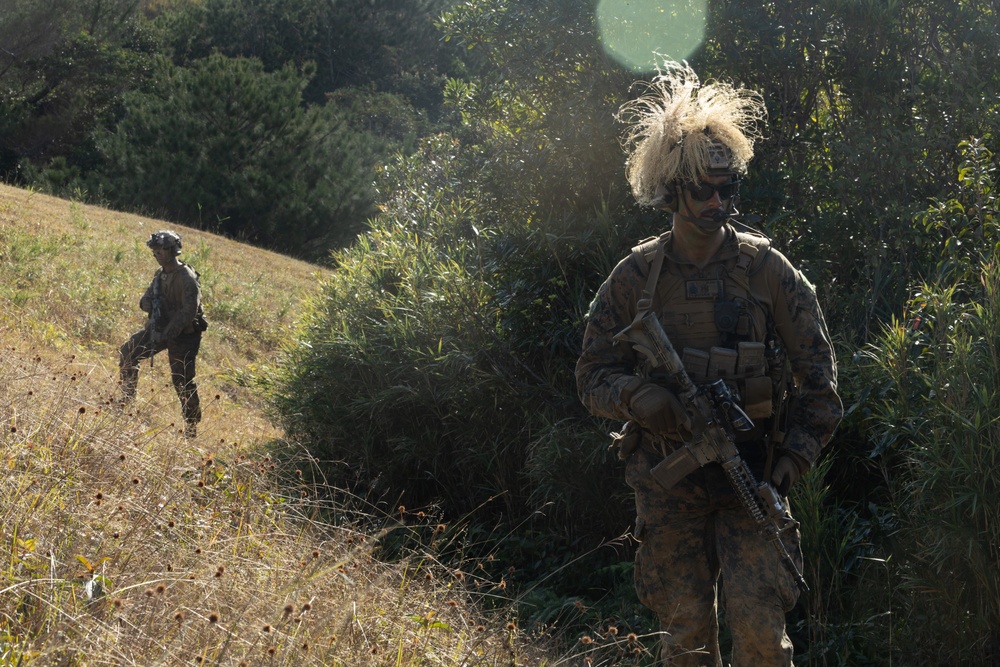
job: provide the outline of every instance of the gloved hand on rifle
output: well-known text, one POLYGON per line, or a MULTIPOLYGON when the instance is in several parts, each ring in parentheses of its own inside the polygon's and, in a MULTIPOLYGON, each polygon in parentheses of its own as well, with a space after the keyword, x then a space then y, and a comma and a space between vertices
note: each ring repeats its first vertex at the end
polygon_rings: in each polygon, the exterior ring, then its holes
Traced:
POLYGON ((673 392, 653 382, 646 382, 633 392, 628 401, 628 408, 630 413, 640 426, 652 433, 682 440, 689 440, 693 434, 692 421, 683 406, 673 392))
POLYGON ((780 450, 779 455, 774 465, 771 477, 771 482, 779 494, 784 497, 795 484, 809 469, 809 464, 800 456, 788 450, 780 450))

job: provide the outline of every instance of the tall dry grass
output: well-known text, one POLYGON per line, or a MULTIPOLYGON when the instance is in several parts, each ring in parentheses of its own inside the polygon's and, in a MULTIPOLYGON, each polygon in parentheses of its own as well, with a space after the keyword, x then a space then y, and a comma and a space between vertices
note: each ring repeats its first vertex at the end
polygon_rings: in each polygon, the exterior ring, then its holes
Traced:
MULTIPOLYGON (((143 323, 136 302, 156 267, 144 242, 149 233, 171 225, 0 186, 0 544, 0 665, 533 665, 582 664, 595 653, 585 645, 578 658, 557 655, 545 638, 529 637, 515 623, 504 589, 503 566, 487 558, 477 561, 438 560, 440 550, 461 551, 462 530, 407 510, 381 517, 359 500, 318 483, 308 454, 276 459, 266 445, 282 435, 261 414, 256 396, 239 381, 241 371, 273 362, 303 295, 312 289, 320 268, 184 228, 185 258, 201 272, 210 324, 198 362, 206 416, 196 440, 185 440, 179 430, 179 410, 164 361, 143 367, 138 400, 125 411, 115 407, 118 344, 143 323), (382 544, 405 545, 385 559, 382 544)), ((631 662, 637 639, 611 636, 612 653, 631 662)))

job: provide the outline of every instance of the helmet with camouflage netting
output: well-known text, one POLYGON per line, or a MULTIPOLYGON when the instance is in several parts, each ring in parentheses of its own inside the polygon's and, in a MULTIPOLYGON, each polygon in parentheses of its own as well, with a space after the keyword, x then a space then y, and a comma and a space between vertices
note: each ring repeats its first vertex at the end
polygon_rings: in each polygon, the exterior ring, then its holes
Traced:
POLYGON ((151 249, 165 248, 172 249, 174 257, 180 254, 182 245, 181 237, 175 232, 167 230, 162 230, 152 234, 146 244, 151 249))

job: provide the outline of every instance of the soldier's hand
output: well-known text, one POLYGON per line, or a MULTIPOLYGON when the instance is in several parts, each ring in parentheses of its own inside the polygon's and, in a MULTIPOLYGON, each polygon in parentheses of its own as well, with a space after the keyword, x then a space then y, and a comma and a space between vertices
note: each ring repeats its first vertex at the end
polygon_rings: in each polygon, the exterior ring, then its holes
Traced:
POLYGON ((158 345, 162 339, 162 333, 158 331, 154 330, 151 333, 151 341, 154 345, 158 345))
POLYGON ((786 496, 789 491, 808 469, 808 463, 798 455, 790 452, 784 452, 779 457, 775 463, 772 473, 771 481, 775 488, 781 496, 786 496))
POLYGON ((652 382, 648 382, 637 389, 629 401, 629 411, 641 426, 652 433, 686 440, 692 437, 692 421, 677 397, 671 391, 652 382))

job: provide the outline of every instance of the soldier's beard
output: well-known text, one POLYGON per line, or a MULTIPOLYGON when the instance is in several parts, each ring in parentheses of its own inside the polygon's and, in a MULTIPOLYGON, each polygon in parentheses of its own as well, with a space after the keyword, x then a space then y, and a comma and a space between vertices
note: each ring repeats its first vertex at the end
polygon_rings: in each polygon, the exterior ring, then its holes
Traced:
POLYGON ((716 209, 709 211, 705 211, 702 216, 691 219, 697 227, 704 232, 710 234, 715 232, 722 227, 729 218, 729 214, 722 209, 716 209))

